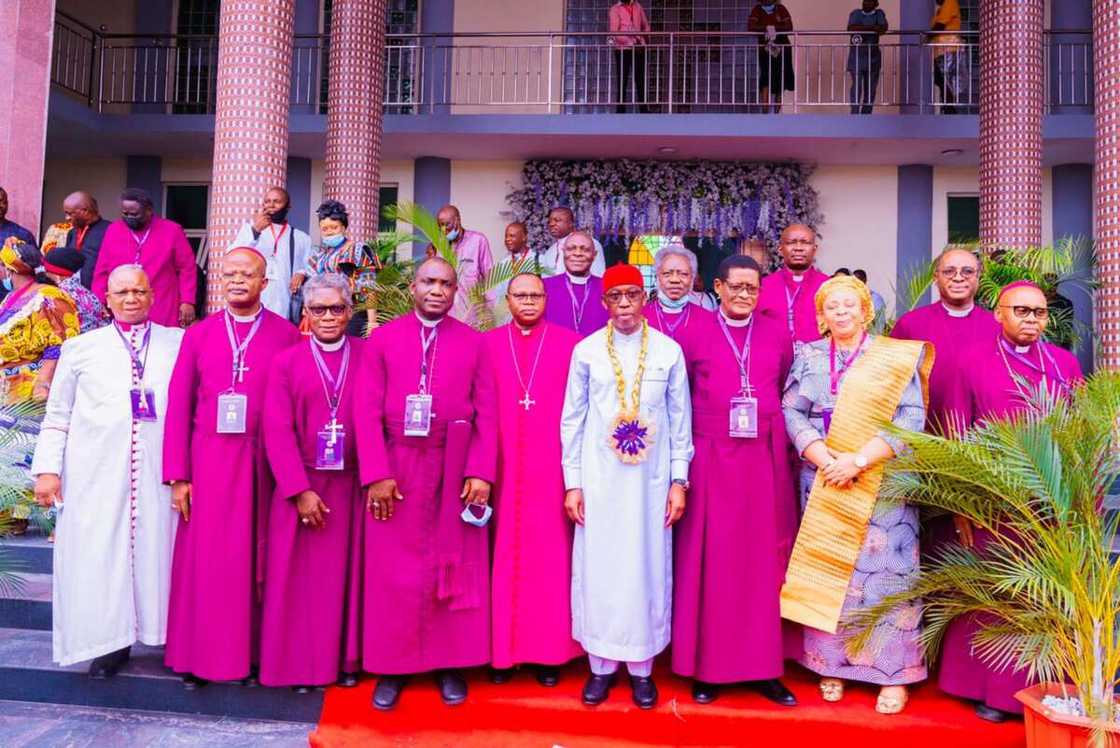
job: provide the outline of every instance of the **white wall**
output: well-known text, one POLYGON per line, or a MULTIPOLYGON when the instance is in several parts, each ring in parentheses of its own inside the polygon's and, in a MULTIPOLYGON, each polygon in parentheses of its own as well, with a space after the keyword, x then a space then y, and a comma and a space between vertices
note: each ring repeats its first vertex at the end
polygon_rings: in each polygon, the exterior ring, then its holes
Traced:
MULTIPOLYGON (((935 256, 943 250, 948 243, 948 226, 947 205, 949 195, 979 195, 978 172, 977 167, 935 167, 933 181, 932 232, 931 256, 935 256)), ((1044 168, 1043 176, 1042 244, 1047 245, 1053 243, 1052 186, 1052 174, 1050 168, 1044 168)))
POLYGON ((119 217, 119 194, 125 188, 126 162, 124 158, 63 159, 49 159, 45 162, 43 226, 63 220, 62 203, 66 196, 77 190, 85 190, 92 194, 99 204, 100 210, 111 221, 119 217))
POLYGON ((506 195, 512 190, 521 186, 522 161, 453 161, 451 167, 451 202, 458 207, 465 227, 485 234, 490 243, 492 254, 497 261, 505 257, 504 234, 506 225, 513 220, 512 212, 506 201, 506 195))

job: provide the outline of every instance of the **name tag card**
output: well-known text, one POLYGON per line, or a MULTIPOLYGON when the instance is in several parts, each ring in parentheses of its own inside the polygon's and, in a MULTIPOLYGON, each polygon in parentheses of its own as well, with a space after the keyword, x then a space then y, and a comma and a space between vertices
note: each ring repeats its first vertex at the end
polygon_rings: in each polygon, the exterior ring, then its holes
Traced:
POLYGON ((246 433, 247 410, 247 396, 239 393, 226 393, 218 396, 217 418, 216 431, 223 434, 241 434, 246 433))
POLYGON ((130 392, 132 415, 135 420, 144 421, 157 421, 155 405, 154 391, 147 388, 143 389, 133 388, 130 392))
POLYGON ((425 394, 413 394, 406 397, 405 414, 404 435, 411 436, 425 437, 429 435, 432 416, 432 396, 425 394))
POLYGON ((736 438, 758 438, 758 405, 757 398, 744 396, 732 397, 730 403, 729 426, 729 436, 736 438))
POLYGON ((344 454, 345 434, 340 431, 334 434, 330 431, 320 431, 317 436, 316 464, 314 469, 326 471, 344 471, 344 454))

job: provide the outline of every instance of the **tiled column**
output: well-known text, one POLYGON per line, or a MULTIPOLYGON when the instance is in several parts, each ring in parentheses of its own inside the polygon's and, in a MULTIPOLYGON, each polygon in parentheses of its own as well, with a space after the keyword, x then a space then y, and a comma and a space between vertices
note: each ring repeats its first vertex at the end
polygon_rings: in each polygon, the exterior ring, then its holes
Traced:
POLYGON ((218 270, 223 255, 235 238, 240 225, 256 212, 267 188, 285 183, 288 148, 288 132, 294 0, 223 0, 220 12, 215 137, 209 222, 209 280, 208 297, 210 309, 220 308, 218 289, 218 270))
POLYGON ((1120 369, 1120 88, 1115 83, 1120 77, 1120 5, 1113 0, 1094 0, 1093 11, 1094 43, 1094 60, 1096 87, 1096 150, 1094 171, 1096 199, 1096 246, 1099 287, 1097 310, 1099 344, 1097 362, 1099 368, 1120 369))
POLYGON ((380 174, 380 153, 384 91, 384 58, 385 0, 334 0, 332 7, 332 34, 330 42, 329 81, 326 145, 326 167, 322 196, 342 201, 347 207, 350 217, 349 237, 362 241, 375 237, 377 233, 380 174))
POLYGON ((6 189, 9 199, 8 218, 38 235, 42 202, 49 85, 55 4, 54 0, 3 0, 0 4, 0 129, 0 186, 6 189))
POLYGON ((985 0, 980 5, 980 68, 981 74, 979 160, 980 204, 980 241, 987 250, 1016 249, 1040 245, 1042 238, 1042 124, 1044 96, 1043 46, 1044 0, 985 0))

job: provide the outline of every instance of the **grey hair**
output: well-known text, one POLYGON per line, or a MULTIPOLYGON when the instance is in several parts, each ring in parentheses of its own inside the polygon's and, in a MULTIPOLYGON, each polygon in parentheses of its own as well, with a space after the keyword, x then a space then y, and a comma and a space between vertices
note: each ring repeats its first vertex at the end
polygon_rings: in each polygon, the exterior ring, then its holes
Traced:
POLYGON ((977 269, 978 273, 982 274, 984 270, 984 259, 981 254, 967 247, 959 246, 948 246, 934 259, 933 268, 935 272, 940 270, 941 264, 944 257, 953 252, 963 252, 973 257, 977 262, 977 269))
POLYGON ((145 270, 141 264, 135 263, 126 263, 118 266, 111 271, 107 280, 107 286, 112 286, 115 280, 122 274, 126 272, 138 272, 143 275, 146 280, 150 280, 145 270))
POLYGON ((674 256, 678 256, 684 258, 688 261, 692 274, 695 277, 698 273, 698 262, 695 254, 682 244, 674 242, 664 247, 658 251, 655 257, 655 273, 660 273, 662 265, 667 258, 674 256))
POLYGON ((303 294, 305 303, 309 303, 315 292, 319 291, 334 290, 339 292, 346 306, 352 306, 353 302, 350 283, 346 277, 338 273, 323 273, 311 276, 303 285, 303 294))

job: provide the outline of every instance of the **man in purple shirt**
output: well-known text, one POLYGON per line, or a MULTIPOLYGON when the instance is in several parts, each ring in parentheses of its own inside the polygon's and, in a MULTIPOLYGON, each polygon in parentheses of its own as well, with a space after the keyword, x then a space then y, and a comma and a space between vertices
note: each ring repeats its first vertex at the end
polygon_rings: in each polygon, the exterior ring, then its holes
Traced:
POLYGON ((449 204, 441 208, 437 214, 437 220, 457 258, 458 288, 451 313, 451 317, 477 327, 478 310, 471 300, 471 290, 481 282, 485 283, 486 277, 494 266, 488 239, 481 233, 463 228, 460 212, 456 206, 449 204))

